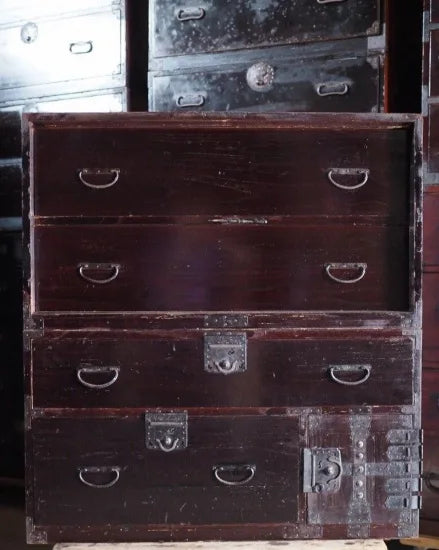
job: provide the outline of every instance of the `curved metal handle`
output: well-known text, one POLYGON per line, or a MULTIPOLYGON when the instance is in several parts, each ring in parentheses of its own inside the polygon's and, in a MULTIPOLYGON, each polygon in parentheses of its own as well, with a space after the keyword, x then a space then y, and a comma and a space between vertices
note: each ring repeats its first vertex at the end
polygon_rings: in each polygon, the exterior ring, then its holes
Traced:
POLYGON ((157 437, 156 441, 160 449, 164 452, 171 452, 175 450, 180 440, 179 438, 171 438, 169 435, 162 440, 158 438, 157 437))
POLYGON ((69 48, 70 53, 77 55, 87 54, 91 52, 93 49, 93 42, 91 41, 80 41, 76 42, 70 43, 69 48))
POLYGON ((346 190, 354 190, 358 189, 362 187, 366 184, 369 179, 370 174, 370 170, 365 168, 332 168, 328 170, 327 176, 330 182, 335 186, 341 189, 346 190), (346 176, 362 176, 361 181, 357 184, 351 186, 342 184, 336 181, 334 178, 335 175, 346 176))
POLYGON ((121 468, 116 466, 117 467, 85 467, 79 469, 79 478, 81 482, 87 486, 98 489, 105 488, 109 488, 115 485, 119 481, 120 477, 120 472, 121 468), (114 478, 110 482, 98 484, 86 480, 83 474, 88 474, 88 473, 92 474, 99 473, 114 473, 114 478))
POLYGON ((78 265, 79 274, 82 278, 88 282, 95 284, 106 284, 116 279, 119 274, 121 265, 117 264, 109 263, 111 264, 99 263, 82 263, 78 265), (110 276, 104 279, 97 279, 87 276, 85 272, 86 270, 101 271, 110 271, 112 272, 110 276))
POLYGON ((214 466, 213 470, 215 478, 221 483, 225 485, 232 486, 238 486, 243 485, 248 483, 252 480, 255 475, 256 471, 256 465, 250 464, 243 465, 230 465, 214 466), (221 474, 225 472, 236 472, 238 471, 247 471, 248 475, 243 479, 239 481, 229 481, 221 477, 221 474))
POLYGON ((203 18, 206 14, 205 8, 197 7, 191 7, 178 10, 176 16, 178 21, 182 22, 192 20, 199 20, 203 18))
POLYGON ((427 472, 422 475, 423 480, 424 480, 426 485, 431 491, 439 493, 439 477, 439 473, 431 472, 427 472), (434 485, 433 482, 437 481, 438 485, 434 485))
POLYGON ((349 386, 356 386, 361 384, 365 382, 369 379, 372 369, 371 365, 334 365, 329 367, 329 373, 332 380, 339 384, 349 386), (336 375, 337 371, 339 373, 358 373, 365 372, 361 379, 354 381, 342 380, 336 375))
POLYGON ((348 83, 344 82, 328 82, 324 83, 320 83, 316 85, 316 91, 319 96, 324 97, 334 95, 346 95, 349 91, 350 87, 348 83))
POLYGON ((219 372, 226 375, 229 374, 239 371, 240 361, 236 360, 235 361, 231 361, 231 360, 227 358, 219 361, 214 361, 214 364, 216 368, 217 368, 219 372))
POLYGON ((94 169, 84 168, 79 170, 78 175, 81 182, 86 186, 95 189, 106 189, 116 184, 119 179, 120 175, 120 168, 104 169, 105 170, 98 169, 94 169), (87 181, 84 177, 88 175, 110 175, 114 178, 108 183, 104 184, 93 184, 87 181))
POLYGON ((340 3, 347 1, 345 0, 317 0, 317 3, 320 4, 340 3))
POLYGON ((345 284, 353 284, 358 282, 363 279, 366 273, 367 267, 367 263, 330 263, 325 265, 325 270, 330 279, 338 283, 345 284), (359 270, 361 272, 357 277, 349 279, 343 279, 338 277, 331 272, 331 270, 350 270, 355 271, 359 270))
POLYGON ((194 94, 190 95, 181 95, 176 98, 176 103, 177 107, 181 108, 198 107, 203 106, 206 98, 203 94, 194 94))
POLYGON ((120 369, 119 367, 111 366, 96 367, 90 366, 82 366, 77 368, 77 378, 80 383, 84 386, 88 388, 95 389, 104 389, 109 387, 115 383, 119 377, 120 369), (101 374, 104 373, 113 373, 112 377, 109 381, 100 384, 88 382, 83 378, 83 374, 101 374))

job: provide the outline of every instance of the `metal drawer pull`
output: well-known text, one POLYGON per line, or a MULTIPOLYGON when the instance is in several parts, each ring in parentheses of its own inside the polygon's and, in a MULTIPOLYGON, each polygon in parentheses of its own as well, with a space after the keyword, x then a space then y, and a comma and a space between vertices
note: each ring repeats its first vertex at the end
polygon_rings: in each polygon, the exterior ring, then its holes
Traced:
POLYGON ((327 82, 325 83, 320 83, 316 85, 316 91, 319 96, 324 97, 334 95, 346 95, 349 91, 349 84, 345 82, 327 82))
POLYGON ((171 436, 167 436, 162 440, 156 437, 156 441, 160 449, 164 452, 170 452, 174 451, 177 447, 181 439, 177 438, 172 438, 171 436))
POLYGON ((345 0, 317 0, 317 3, 320 4, 340 3, 347 1, 345 0))
POLYGON ((338 283, 345 284, 353 284, 358 282, 363 279, 366 273, 367 267, 367 263, 331 263, 325 265, 325 270, 330 279, 338 283), (334 270, 341 270, 360 271, 360 274, 356 277, 349 279, 343 279, 334 275, 331 271, 334 270))
POLYGON ((215 466, 213 469, 215 478, 221 483, 225 485, 232 486, 238 486, 243 485, 248 483, 252 480, 255 475, 256 471, 256 465, 247 464, 245 465, 229 465, 215 466), (220 475, 223 473, 231 473, 235 474, 237 472, 246 472, 248 473, 246 477, 238 481, 230 481, 225 479, 220 475))
POLYGON ((329 373, 332 380, 339 384, 349 386, 356 386, 361 384, 365 382, 369 379, 372 369, 371 365, 334 365, 329 367, 329 373), (353 381, 343 380, 338 377, 336 373, 365 373, 359 380, 353 381))
POLYGON ((439 493, 439 473, 431 472, 426 472, 422 477, 424 480, 426 485, 431 491, 439 493), (438 482, 437 486, 432 482, 438 482))
POLYGON ((119 367, 102 367, 84 366, 82 367, 78 367, 77 372, 77 378, 80 383, 84 386, 88 388, 97 389, 104 389, 109 387, 115 383, 119 377, 120 369, 119 367), (83 374, 102 374, 102 373, 106 374, 107 373, 113 374, 112 378, 108 381, 100 384, 89 382, 83 379, 83 374))
POLYGON ((205 96, 202 94, 193 94, 191 95, 182 95, 177 97, 176 102, 177 107, 181 108, 198 107, 203 106, 205 102, 205 96))
POLYGON ((206 14, 205 8, 197 7, 191 7, 189 8, 181 9, 176 13, 177 20, 184 22, 184 21, 195 20, 199 20, 203 18, 206 14))
POLYGON ((79 469, 79 478, 82 483, 90 487, 99 489, 104 488, 109 488, 115 485, 119 481, 120 475, 120 467, 87 467, 79 469), (110 481, 106 483, 97 484, 86 480, 84 476, 86 474, 96 474, 107 473, 114 473, 114 478, 110 481))
POLYGON ((117 264, 109 263, 111 264, 103 263, 82 263, 78 265, 79 275, 85 280, 94 284, 106 284, 116 279, 119 274, 121 265, 117 264), (85 273, 87 270, 98 271, 111 272, 110 276, 104 279, 97 279, 89 276, 85 273))
POLYGON ((369 179, 370 174, 370 170, 365 168, 332 168, 328 171, 327 176, 330 182, 335 186, 341 189, 346 190, 354 190, 358 189, 362 187, 366 184, 369 179), (341 176, 360 176, 362 177, 361 181, 357 184, 351 186, 342 184, 336 181, 333 177, 338 175, 341 176))
POLYGON ((116 184, 119 179, 120 175, 120 169, 117 168, 101 170, 99 169, 91 169, 85 168, 79 170, 78 175, 81 182, 86 186, 95 189, 105 189, 110 187, 116 184), (99 176, 104 175, 108 175, 114 177, 109 183, 101 184, 93 184, 87 181, 85 178, 88 175, 97 175, 99 176))
POLYGON ((87 54, 91 52, 93 49, 93 42, 91 41, 80 41, 78 42, 70 43, 69 48, 70 53, 77 55, 87 54))

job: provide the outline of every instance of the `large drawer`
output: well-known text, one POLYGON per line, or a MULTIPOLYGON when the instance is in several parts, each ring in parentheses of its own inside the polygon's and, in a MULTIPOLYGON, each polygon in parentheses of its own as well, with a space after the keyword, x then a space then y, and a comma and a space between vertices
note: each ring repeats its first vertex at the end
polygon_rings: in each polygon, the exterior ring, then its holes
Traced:
MULTIPOLYGON (((360 112, 379 111, 382 99, 380 85, 380 60, 378 56, 368 58, 351 56, 332 58, 298 59, 285 56, 273 59, 263 50, 257 63, 249 62, 243 57, 239 63, 224 66, 215 64, 208 67, 150 74, 149 103, 149 110, 154 111, 234 111, 269 112, 283 111, 360 112)), ((292 52, 288 49, 290 57, 292 52)))
POLYGON ((37 226, 34 231, 34 312, 69 311, 83 312, 102 311, 186 311, 373 310, 405 311, 409 310, 409 289, 408 228, 396 226, 367 226, 347 224, 321 225, 247 224, 243 226, 234 223, 227 225, 109 225, 37 226))
POLYGON ((31 137, 34 156, 32 175, 32 187, 34 210, 37 216, 155 215, 162 216, 191 215, 316 215, 387 216, 407 220, 412 134, 405 128, 388 130, 382 129, 337 130, 319 129, 265 129, 263 133, 253 129, 194 130, 189 128, 167 129, 107 129, 55 128, 36 128, 31 137))
POLYGON ((363 337, 350 334, 342 338, 333 333, 331 337, 298 335, 289 332, 225 331, 189 332, 160 334, 146 332, 99 335, 87 334, 82 337, 46 337, 32 341, 33 406, 40 407, 68 408, 73 407, 99 408, 142 407, 241 407, 363 405, 408 405, 412 403, 412 384, 406 382, 413 377, 413 340, 409 338, 378 338, 373 333, 363 337))
POLYGON ((65 81, 72 81, 90 78, 108 77, 110 81, 121 77, 125 68, 125 54, 122 43, 124 19, 120 10, 116 9, 67 18, 48 19, 29 21, 23 24, 0 28, 0 89, 6 89, 53 84, 65 81))
POLYGON ((150 58, 187 54, 220 52, 259 46, 264 46, 335 39, 378 34, 380 30, 379 18, 380 4, 379 0, 334 0, 330 2, 302 0, 260 0, 256 3, 243 0, 204 0, 190 3, 185 0, 170 2, 166 0, 152 0, 150 4, 150 58))
POLYGON ((299 505, 300 451, 302 439, 298 417, 262 416, 189 417, 187 429, 187 448, 182 449, 184 436, 171 431, 172 436, 157 432, 157 440, 165 446, 166 436, 179 441, 177 450, 170 452, 146 448, 146 423, 143 414, 126 418, 42 419, 33 421, 32 441, 34 457, 34 521, 38 524, 159 524, 252 523, 297 522, 299 505), (105 489, 99 486, 116 482, 113 486, 105 489), (227 465, 235 470, 226 471, 227 465))

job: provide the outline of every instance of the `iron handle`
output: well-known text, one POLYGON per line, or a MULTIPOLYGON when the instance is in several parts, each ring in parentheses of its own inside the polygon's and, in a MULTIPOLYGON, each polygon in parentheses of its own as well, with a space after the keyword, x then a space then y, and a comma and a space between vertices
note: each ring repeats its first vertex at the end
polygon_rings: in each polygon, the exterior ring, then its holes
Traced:
POLYGON ((361 168, 332 168, 328 170, 327 176, 330 182, 335 186, 341 189, 346 190, 354 190, 358 189, 362 187, 366 184, 369 179, 370 171, 369 169, 361 168), (336 181, 334 177, 338 175, 341 176, 362 176, 361 181, 357 184, 349 186, 349 185, 342 184, 336 181))
POLYGON ((93 49, 93 42, 91 41, 80 41, 76 42, 70 43, 69 48, 70 53, 77 55, 87 54, 91 52, 93 49))
POLYGON ((120 175, 120 168, 104 169, 105 170, 98 169, 94 169, 84 168, 79 170, 78 175, 81 182, 86 186, 95 189, 105 189, 111 187, 116 184, 119 179, 120 175), (92 176, 99 175, 97 176, 106 175, 112 176, 113 179, 109 182, 104 184, 95 184, 91 183, 84 178, 90 175, 92 176))
POLYGON ((228 486, 237 486, 244 485, 248 483, 252 480, 255 475, 256 471, 256 465, 250 464, 246 464, 244 465, 228 465, 214 466, 213 470, 215 478, 221 483, 228 486), (241 480, 237 481, 230 481, 225 479, 220 475, 223 473, 235 473, 241 471, 248 472, 247 476, 241 480))
POLYGON ((348 93, 350 88, 349 84, 345 82, 323 82, 325 83, 320 83, 316 85, 316 90, 317 94, 321 97, 331 96, 334 95, 338 95, 342 96, 348 93))
POLYGON ((179 443, 179 438, 172 438, 171 436, 167 436, 163 439, 157 438, 156 441, 160 449, 164 452, 170 452, 174 451, 177 447, 179 443))
POLYGON ((371 372, 371 365, 334 365, 329 367, 329 373, 332 380, 339 384, 349 386, 356 386, 361 384, 365 382, 369 379, 371 372), (344 380, 338 377, 336 373, 361 373, 364 372, 364 375, 359 380, 353 381, 344 380))
POLYGON ((206 14, 205 8, 197 7, 188 7, 190 8, 179 9, 176 15, 177 20, 182 22, 192 20, 199 20, 203 18, 206 14))
POLYGON ((426 485, 431 491, 439 493, 439 473, 431 472, 426 472, 422 477, 424 480, 426 485), (435 486, 433 482, 438 482, 437 486, 436 484, 435 486))
POLYGON ((94 284, 107 284, 111 282, 116 279, 119 274, 121 265, 113 263, 106 264, 102 263, 82 263, 78 265, 79 275, 85 280, 94 284), (101 271, 106 272, 110 271, 112 273, 107 278, 101 279, 97 279, 86 274, 86 270, 101 271))
POLYGON ((317 0, 318 5, 319 4, 323 4, 340 3, 347 1, 345 0, 317 0))
POLYGON ((120 467, 85 467, 79 469, 79 478, 81 482, 87 486, 98 489, 109 488, 115 485, 119 481, 120 477, 120 467), (84 475, 89 474, 96 474, 107 473, 114 473, 114 478, 110 481, 106 483, 94 483, 85 479, 84 475))
POLYGON ((227 358, 219 361, 214 361, 214 364, 218 371, 222 374, 230 374, 236 372, 240 372, 240 368, 241 362, 237 360, 233 361, 227 358))
POLYGON ((325 265, 325 270, 330 279, 338 283, 345 284, 353 284, 358 282, 363 279, 366 273, 367 267, 367 263, 330 263, 325 265), (333 274, 330 270, 341 270, 360 271, 360 274, 356 277, 349 279, 343 279, 333 274))
POLYGON ((104 389, 109 387, 115 383, 118 379, 120 371, 120 367, 104 367, 83 366, 77 368, 77 378, 80 383, 84 386, 88 388, 95 389, 104 389), (113 373, 112 377, 109 381, 100 384, 89 382, 83 379, 83 374, 103 374, 109 373, 113 373))
POLYGON ((204 105, 206 97, 200 93, 198 94, 191 94, 181 95, 177 97, 176 102, 177 108, 181 108, 200 107, 204 105))

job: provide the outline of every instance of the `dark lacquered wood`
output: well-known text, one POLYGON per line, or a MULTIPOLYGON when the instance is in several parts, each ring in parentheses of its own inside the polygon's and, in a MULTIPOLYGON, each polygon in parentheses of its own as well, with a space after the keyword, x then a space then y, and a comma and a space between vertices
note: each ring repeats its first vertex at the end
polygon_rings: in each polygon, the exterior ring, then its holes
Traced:
POLYGON ((430 172, 439 172, 439 104, 429 104, 428 129, 428 168, 430 172))
MULTIPOLYGON (((422 401, 422 424, 425 431, 437 431, 439 435, 439 368, 434 369, 424 369, 422 375, 423 390, 422 401)), ((439 508, 438 510, 438 520, 439 518, 439 508)))
MULTIPOLYGON (((171 5, 165 0, 150 1, 150 58, 194 53, 217 52, 251 47, 363 36, 378 33, 380 29, 379 20, 380 1, 355 0, 349 4, 326 4, 310 3, 306 0, 282 0, 278 2, 264 0, 256 6, 251 6, 242 0, 235 1, 225 0, 203 4, 204 16, 196 4, 187 5, 180 2, 177 6, 171 5), (178 20, 179 10, 193 8, 203 17, 184 21, 178 20)), ((189 15, 184 11, 180 15, 180 19, 189 15)))
POLYGON ((271 112, 282 111, 359 112, 380 111, 382 100, 382 69, 379 56, 366 57, 362 52, 356 55, 327 55, 313 58, 310 54, 305 60, 300 53, 292 51, 290 47, 285 47, 274 59, 271 50, 260 50, 257 63, 265 62, 273 71, 273 83, 270 88, 263 92, 251 88, 247 80, 247 74, 255 64, 254 58, 257 52, 251 51, 251 56, 241 52, 238 64, 234 59, 232 64, 223 63, 218 65, 206 60, 205 66, 199 64, 175 71, 154 72, 150 74, 149 103, 149 111, 234 111, 271 112), (336 93, 324 94, 331 90, 336 93))
MULTIPOLYGON (((120 130, 39 128, 33 135, 36 163, 33 171, 35 214, 42 216, 65 215, 187 215, 191 214, 222 215, 277 215, 281 214, 388 215, 403 219, 407 216, 408 181, 412 137, 407 129, 360 131, 297 129, 293 126, 287 131, 267 130, 263 140, 255 129, 222 131, 188 129, 177 131, 154 128, 120 130), (328 180, 329 169, 354 168, 371 171, 364 186, 352 191, 338 188, 328 180), (81 175, 90 185, 105 186, 118 179, 112 186, 101 189, 91 188, 80 181, 79 174, 80 169, 107 170, 103 175, 88 173, 81 175), (53 156, 54 148, 64 153, 53 156)), ((332 175, 336 182, 348 187, 359 185, 366 176, 362 173, 355 175, 332 175)))
POLYGON ((35 311, 132 311, 323 310, 408 310, 409 304, 408 230, 400 227, 334 225, 284 226, 233 225, 187 226, 133 225, 116 227, 86 225, 61 227, 41 226, 35 229, 35 311), (363 278, 356 283, 345 284, 331 280, 324 266, 334 263, 360 262, 368 265, 364 268, 334 269, 330 273, 343 280, 358 279, 365 270, 363 278), (106 284, 92 284, 79 275, 80 264, 110 264, 102 271, 86 268, 84 274, 93 280, 114 279, 106 284))
POLYGON ((202 333, 130 333, 95 336, 36 339, 32 344, 33 398, 34 407, 110 407, 186 407, 195 406, 218 407, 313 406, 317 394, 321 405, 412 404, 412 388, 406 381, 412 377, 413 341, 408 338, 379 339, 373 336, 359 338, 352 334, 341 339, 334 333, 319 337, 283 332, 247 331, 247 371, 228 375, 206 372, 204 364, 204 338, 202 333), (358 386, 347 386, 332 380, 331 372, 343 382, 356 382, 367 378, 366 367, 370 367, 370 377, 358 386), (338 365, 365 365, 350 373, 342 373, 337 370, 338 365), (110 382, 117 377, 112 386, 103 389, 87 387, 80 381, 100 385, 110 382), (101 372, 89 373, 80 370, 87 367, 102 368, 101 372), (379 391, 385 385, 386 392, 379 391))
POLYGON ((15 157, 21 156, 21 123, 20 116, 15 112, 0 112, 0 159, 15 157))
POLYGON ((424 302, 423 313, 423 360, 424 366, 436 366, 439 362, 439 345, 437 337, 439 326, 439 269, 433 267, 432 270, 423 274, 423 298, 424 302))
POLYGON ((22 178, 21 161, 18 159, 11 159, 10 161, 0 162, 0 216, 8 217, 21 216, 21 182, 22 178))
MULTIPOLYGON (((303 439, 297 417, 230 416, 226 417, 215 416, 190 418, 188 424, 188 449, 168 453, 145 449, 145 422, 142 414, 131 418, 35 420, 33 426, 33 450, 35 454, 35 521, 40 524, 99 525, 103 527, 108 523, 151 524, 262 523, 280 522, 296 523, 301 502, 297 500, 299 481, 300 446, 303 439), (120 481, 107 490, 87 487, 78 478, 79 468, 113 466, 120 467, 120 481), (254 478, 244 486, 227 487, 214 478, 213 467, 226 464, 252 464, 256 466, 254 478)), ((105 483, 104 476, 89 474, 87 480, 96 483, 105 483)))
POLYGON ((439 266, 439 185, 428 186, 424 194, 424 253, 423 260, 425 266, 439 266))
MULTIPOLYGON (((424 478, 428 478, 429 474, 434 474, 439 476, 439 432, 437 429, 434 431, 424 431, 424 451, 423 464, 424 478)), ((424 480, 423 487, 423 505, 421 513, 422 519, 429 520, 439 521, 439 483, 435 480, 429 483, 424 480)))
POLYGON ((431 15, 430 19, 432 23, 439 23, 439 5, 437 1, 438 0, 429 0, 430 8, 430 15, 431 15))
POLYGON ((430 32, 430 96, 439 96, 439 30, 434 30, 430 32))

